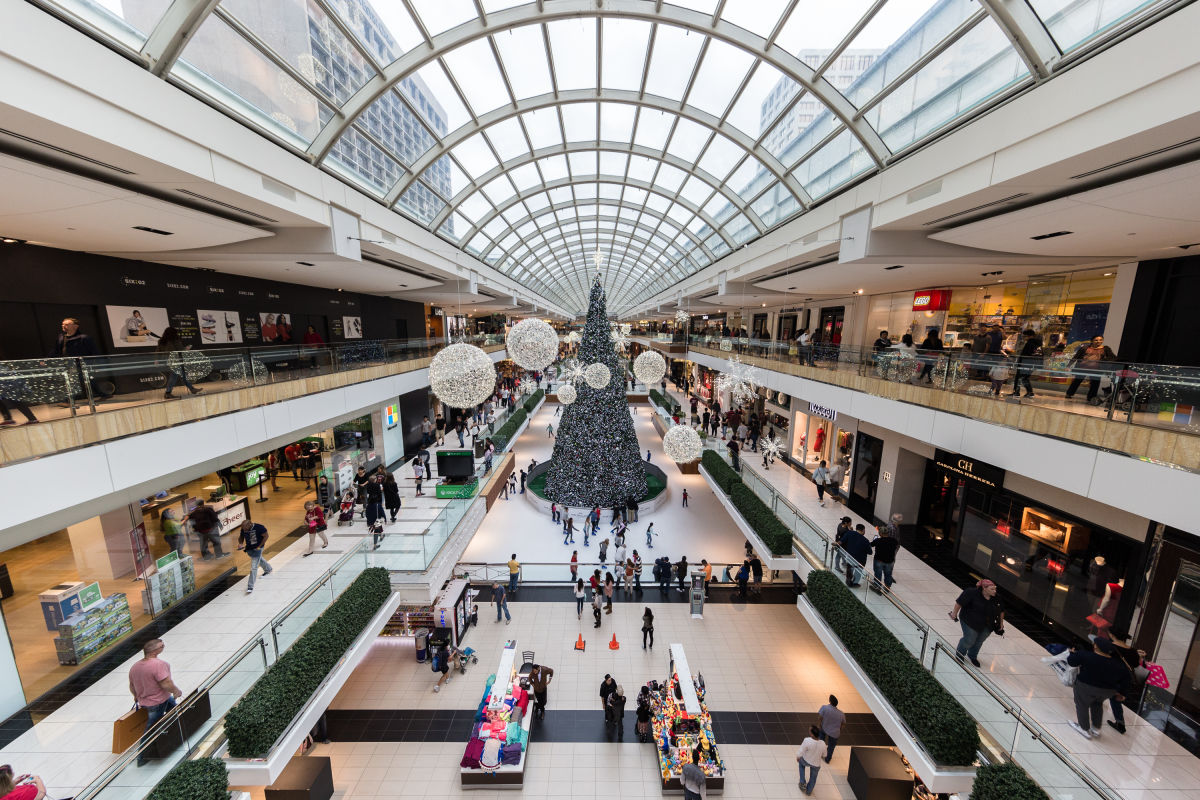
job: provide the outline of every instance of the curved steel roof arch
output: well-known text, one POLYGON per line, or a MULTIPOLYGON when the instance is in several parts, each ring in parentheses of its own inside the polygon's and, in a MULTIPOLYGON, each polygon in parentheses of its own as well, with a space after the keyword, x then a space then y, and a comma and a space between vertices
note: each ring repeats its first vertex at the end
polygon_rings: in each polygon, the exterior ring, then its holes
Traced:
POLYGON ((465 124, 441 137, 442 144, 427 151, 405 169, 405 176, 384 195, 384 202, 391 205, 430 167, 445 155, 452 154, 455 146, 494 125, 528 112, 578 103, 595 103, 610 102, 655 110, 688 120, 726 137, 756 159, 763 167, 792 192, 803 207, 811 205, 811 197, 786 166, 745 132, 710 114, 692 106, 682 105, 669 99, 630 90, 602 89, 579 89, 553 92, 526 98, 480 115, 475 121, 465 124))
POLYGON ((356 90, 315 137, 307 152, 316 160, 322 160, 345 128, 389 88, 430 62, 462 45, 504 30, 565 19, 617 17, 670 25, 699 33, 752 54, 774 67, 810 92, 851 130, 877 166, 883 166, 891 152, 871 126, 855 116, 855 107, 823 77, 793 54, 758 35, 708 14, 652 0, 540 0, 475 18, 430 38, 405 53, 356 90))
MULTIPOLYGON (((573 153, 611 152, 626 155, 636 155, 669 165, 693 175, 713 188, 750 220, 760 234, 767 230, 759 216, 744 199, 720 180, 695 164, 672 154, 641 145, 608 140, 571 142, 544 147, 502 163, 478 178, 474 179, 462 190, 456 194, 429 224, 432 229, 439 228, 467 197, 477 192, 493 180, 519 167, 556 155, 567 155, 573 153)), ((729 172, 735 172, 740 163, 729 172)))

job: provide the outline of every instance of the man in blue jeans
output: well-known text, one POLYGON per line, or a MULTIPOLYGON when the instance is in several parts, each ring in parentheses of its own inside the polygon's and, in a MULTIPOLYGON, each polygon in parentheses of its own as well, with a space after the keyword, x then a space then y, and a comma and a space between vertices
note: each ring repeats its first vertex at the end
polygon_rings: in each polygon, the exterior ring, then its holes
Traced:
MULTIPOLYGON (((876 580, 890 589, 893 583, 892 574, 899 546, 898 540, 891 535, 890 530, 886 525, 878 528, 879 537, 871 542, 871 548, 874 552, 873 567, 876 580)), ((870 588, 876 591, 880 591, 879 587, 874 585, 870 588)))
POLYGON ((509 569, 509 585, 508 592, 515 595, 520 572, 520 564, 517 560, 516 553, 513 553, 507 565, 509 569))
POLYGON ((819 731, 823 739, 827 744, 827 751, 823 760, 828 764, 831 760, 833 753, 838 741, 845 718, 845 713, 838 708, 838 699, 833 695, 829 695, 829 702, 818 710, 819 726, 819 731))
POLYGON ((511 617, 508 610, 505 590, 498 581, 493 581, 492 586, 492 602, 496 605, 497 611, 496 623, 500 621, 502 611, 507 625, 511 622, 511 617))
POLYGON ((806 795, 811 795, 815 787, 824 748, 820 740, 820 730, 815 726, 811 726, 808 737, 804 739, 797 753, 797 760, 799 768, 799 786, 806 795), (806 770, 809 774, 806 781, 806 770))
MULTIPOLYGON (((129 673, 129 687, 137 705, 147 710, 147 731, 174 706, 178 697, 182 697, 182 692, 172 679, 170 665, 159 658, 165 647, 162 639, 152 639, 143 646, 144 658, 132 666, 129 673)), ((144 750, 138 753, 137 766, 143 766, 148 759, 144 750)), ((148 742, 144 737, 139 746, 146 746, 148 742)))
POLYGON ((251 561, 248 586, 245 593, 249 594, 253 592, 259 568, 262 567, 264 575, 269 575, 274 570, 263 556, 262 551, 268 538, 268 531, 263 525, 254 523, 248 519, 242 523, 239 539, 238 549, 246 552, 251 561))

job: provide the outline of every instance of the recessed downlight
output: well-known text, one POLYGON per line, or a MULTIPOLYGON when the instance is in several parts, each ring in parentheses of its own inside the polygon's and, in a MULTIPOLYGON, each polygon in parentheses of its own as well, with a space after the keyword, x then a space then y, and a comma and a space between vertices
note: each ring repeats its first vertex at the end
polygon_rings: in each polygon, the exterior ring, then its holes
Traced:
POLYGON ((315 266, 314 262, 300 261, 295 262, 299 265, 308 266, 315 266))

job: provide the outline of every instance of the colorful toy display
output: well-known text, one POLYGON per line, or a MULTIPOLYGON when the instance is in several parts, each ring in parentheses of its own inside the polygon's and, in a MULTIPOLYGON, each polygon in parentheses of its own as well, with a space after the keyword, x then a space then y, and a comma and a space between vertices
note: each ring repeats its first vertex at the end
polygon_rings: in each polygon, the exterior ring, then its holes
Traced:
POLYGON ((704 686, 694 681, 689 674, 682 679, 693 683, 701 711, 698 716, 687 712, 681 699, 680 676, 676 673, 671 675, 664 687, 651 684, 650 693, 652 714, 651 723, 664 788, 671 788, 668 784, 673 781, 677 787, 683 766, 688 763, 695 763, 702 768, 709 779, 709 788, 720 788, 713 779, 720 779, 723 784, 725 768, 717 750, 712 730, 711 717, 704 702, 704 686))

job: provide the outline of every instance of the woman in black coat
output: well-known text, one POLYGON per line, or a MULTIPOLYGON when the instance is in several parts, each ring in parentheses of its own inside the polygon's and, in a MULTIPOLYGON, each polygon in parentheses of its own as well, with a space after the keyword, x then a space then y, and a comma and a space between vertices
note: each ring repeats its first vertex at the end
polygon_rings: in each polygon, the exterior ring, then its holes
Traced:
POLYGON ((396 521, 397 515, 401 507, 401 500, 398 485, 393 475, 388 471, 383 484, 383 489, 385 506, 390 516, 392 522, 396 521))

